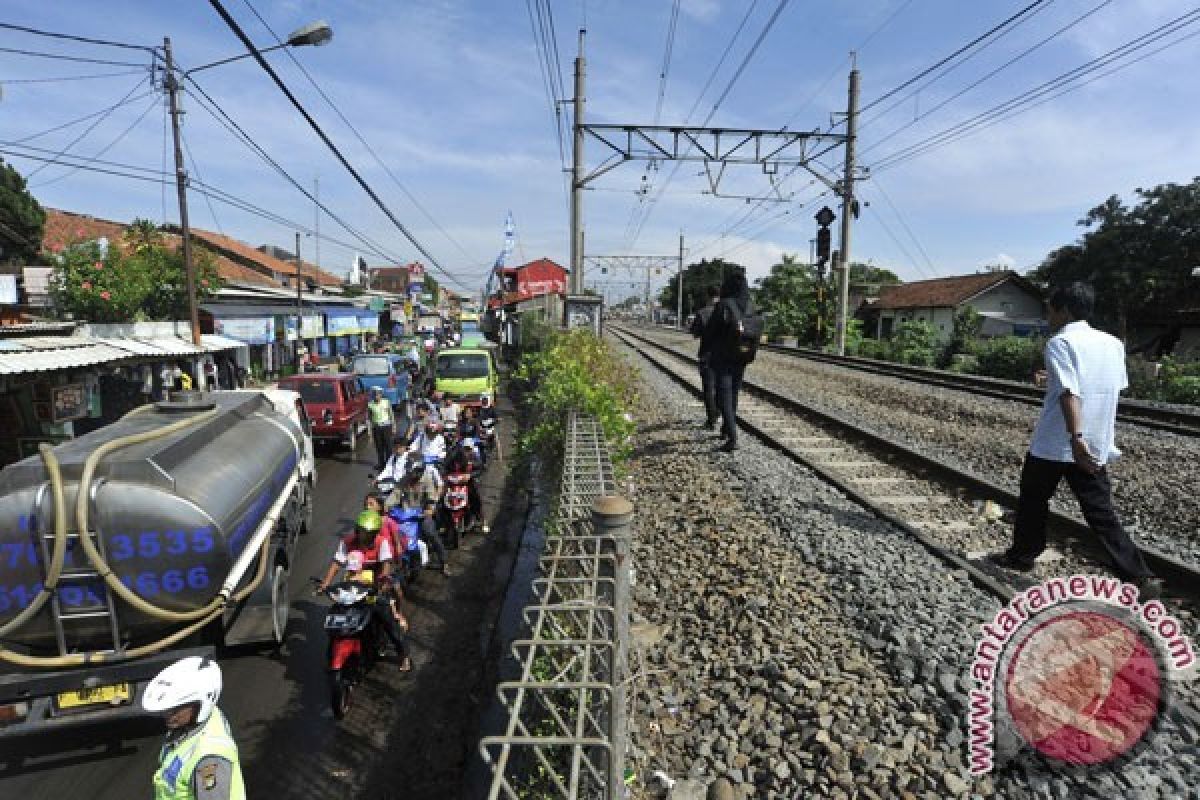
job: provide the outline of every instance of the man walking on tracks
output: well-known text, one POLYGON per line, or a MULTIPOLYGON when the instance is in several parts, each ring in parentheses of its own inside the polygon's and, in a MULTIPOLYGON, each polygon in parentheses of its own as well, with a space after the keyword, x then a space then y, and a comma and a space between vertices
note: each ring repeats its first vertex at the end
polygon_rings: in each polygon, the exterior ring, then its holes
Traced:
POLYGON ((1079 283, 1054 290, 1049 299, 1047 318, 1055 334, 1045 346, 1046 388, 1043 410, 1035 428, 1022 471, 1012 547, 991 561, 1010 570, 1029 571, 1045 548, 1045 531, 1050 501, 1063 477, 1076 497, 1086 521, 1110 555, 1121 578, 1135 582, 1143 596, 1157 594, 1159 588, 1136 545, 1122 527, 1114 509, 1106 463, 1120 454, 1114 444, 1116 413, 1120 391, 1128 386, 1123 342, 1089 326, 1086 320, 1093 310, 1094 294, 1089 286, 1079 283))
POLYGON ((721 449, 726 452, 738 450, 737 403, 746 365, 754 360, 758 339, 762 331, 762 319, 754 311, 744 270, 737 268, 725 277, 720 290, 720 298, 706 327, 706 336, 711 331, 711 347, 708 358, 715 377, 718 399, 722 420, 722 436, 727 440, 721 449))
POLYGON ((689 330, 693 337, 701 339, 698 353, 699 367, 702 384, 702 392, 706 415, 706 427, 711 430, 715 428, 719 415, 716 397, 716 383, 714 374, 709 362, 709 353, 712 346, 711 336, 705 332, 719 300, 719 289, 714 286, 709 288, 707 293, 709 301, 707 305, 696 312, 689 330))

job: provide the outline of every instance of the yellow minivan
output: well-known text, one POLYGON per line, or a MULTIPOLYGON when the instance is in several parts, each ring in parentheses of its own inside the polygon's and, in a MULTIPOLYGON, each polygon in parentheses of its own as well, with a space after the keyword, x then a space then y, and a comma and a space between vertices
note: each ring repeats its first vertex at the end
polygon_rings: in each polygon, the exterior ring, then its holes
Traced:
POLYGON ((495 400, 498 383, 498 374, 491 349, 475 347, 459 347, 439 350, 434 365, 435 389, 465 405, 478 405, 485 394, 495 400))

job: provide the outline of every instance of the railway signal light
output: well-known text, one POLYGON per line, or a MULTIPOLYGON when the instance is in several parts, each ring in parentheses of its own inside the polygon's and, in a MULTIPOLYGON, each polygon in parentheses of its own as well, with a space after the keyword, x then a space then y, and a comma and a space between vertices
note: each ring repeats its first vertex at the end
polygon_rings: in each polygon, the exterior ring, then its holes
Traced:
POLYGON ((816 255, 819 263, 824 264, 829 260, 831 249, 831 233, 829 227, 822 227, 817 230, 816 245, 816 255))

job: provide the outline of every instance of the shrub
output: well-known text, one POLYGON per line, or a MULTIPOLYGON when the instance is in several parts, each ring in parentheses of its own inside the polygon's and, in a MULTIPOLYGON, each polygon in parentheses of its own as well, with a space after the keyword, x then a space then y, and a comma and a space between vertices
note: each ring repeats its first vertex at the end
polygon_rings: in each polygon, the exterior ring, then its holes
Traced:
POLYGON ((898 328, 891 342, 890 351, 890 360, 917 366, 933 366, 938 350, 935 332, 929 323, 922 321, 911 321, 903 324, 898 328))
POLYGON ((520 452, 525 458, 535 453, 545 460, 556 463, 561 457, 567 421, 572 410, 591 415, 600 423, 606 437, 615 464, 629 455, 628 441, 635 428, 630 412, 636 399, 636 377, 629 365, 615 354, 604 341, 583 328, 570 331, 547 331, 542 349, 523 356, 515 377, 527 384, 523 405, 530 415, 529 423, 519 441, 520 452))
POLYGON ((975 354, 977 362, 976 374, 1011 380, 1029 381, 1042 362, 1042 341, 1038 339, 1012 336, 1007 336, 981 341, 977 347, 975 354))

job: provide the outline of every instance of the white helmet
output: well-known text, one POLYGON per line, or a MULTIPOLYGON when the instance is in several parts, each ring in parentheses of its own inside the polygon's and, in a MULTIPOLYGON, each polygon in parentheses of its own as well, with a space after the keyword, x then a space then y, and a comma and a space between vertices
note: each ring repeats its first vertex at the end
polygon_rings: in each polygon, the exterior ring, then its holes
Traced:
POLYGON ((142 702, 143 707, 147 712, 160 713, 193 703, 200 704, 196 719, 196 724, 201 725, 207 722, 220 696, 222 685, 222 675, 219 667, 215 661, 206 657, 192 656, 183 659, 171 665, 159 673, 144 690, 142 702))

